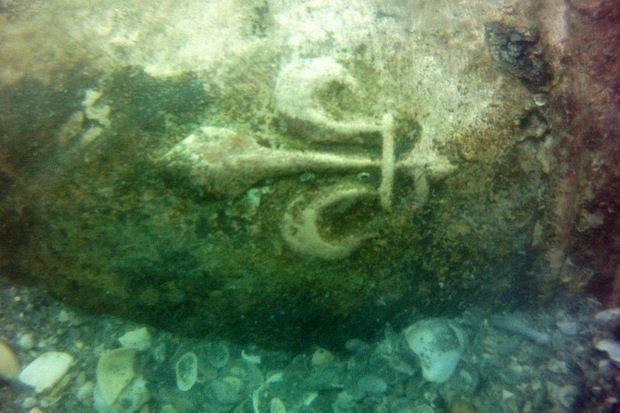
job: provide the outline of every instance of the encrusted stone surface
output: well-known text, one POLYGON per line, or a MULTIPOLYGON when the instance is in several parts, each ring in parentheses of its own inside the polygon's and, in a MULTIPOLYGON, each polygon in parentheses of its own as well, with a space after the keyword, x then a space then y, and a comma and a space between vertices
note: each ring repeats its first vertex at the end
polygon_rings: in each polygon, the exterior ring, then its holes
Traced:
POLYGON ((63 8, 67 0, 54 0, 30 9, 18 10, 2 29, 5 51, 19 51, 0 73, 3 134, 2 145, 11 156, 0 158, 2 238, 10 241, 2 252, 2 268, 92 310, 109 311, 190 334, 219 336, 291 347, 312 342, 338 346, 346 336, 373 334, 374 328, 407 308, 436 313, 472 305, 499 306, 536 290, 529 270, 537 249, 533 243, 547 196, 548 152, 553 130, 532 134, 532 112, 536 112, 537 125, 546 125, 545 84, 528 85, 497 62, 485 39, 485 24, 494 21, 521 32, 535 28, 530 1, 471 1, 466 9, 442 1, 430 8, 426 2, 267 1, 261 10, 242 1, 185 2, 183 8, 168 0, 153 10, 131 0, 115 8, 63 8), (57 53, 45 61, 37 53, 52 35, 57 53), (51 27, 48 15, 64 10, 51 27), (11 34, 25 32, 28 27, 35 33, 28 38, 11 34), (165 25, 166 37, 157 35, 165 25))

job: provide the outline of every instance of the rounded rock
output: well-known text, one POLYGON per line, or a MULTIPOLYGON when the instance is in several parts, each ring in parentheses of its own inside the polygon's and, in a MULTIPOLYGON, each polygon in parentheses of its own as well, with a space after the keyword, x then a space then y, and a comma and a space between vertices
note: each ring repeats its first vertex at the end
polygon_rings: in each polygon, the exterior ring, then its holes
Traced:
POLYGON ((20 365, 15 354, 12 349, 2 342, 0 342, 0 378, 6 380, 13 380, 17 378, 20 370, 20 365))
POLYGON ((319 366, 327 364, 333 361, 335 357, 331 352, 322 348, 318 348, 320 349, 315 350, 311 358, 311 364, 314 366, 319 366))
POLYGON ((403 334, 408 345, 412 352, 417 355, 422 369, 423 377, 428 381, 437 383, 441 383, 447 381, 455 370, 460 359, 463 350, 464 340, 462 332, 446 319, 437 318, 420 320, 404 330, 403 334))
POLYGON ((197 380, 198 370, 198 360, 196 354, 193 352, 187 352, 181 356, 175 364, 176 382, 177 386, 180 391, 189 391, 193 387, 197 380))
POLYGON ((233 376, 228 376, 221 379, 211 382, 209 386, 210 391, 216 401, 224 405, 231 405, 239 402, 242 398, 242 391, 244 387, 244 384, 242 380, 233 376))
POLYGON ((230 359, 230 351, 227 343, 222 341, 216 341, 208 344, 207 347, 206 354, 207 360, 212 366, 219 369, 225 367, 228 363, 230 359))
POLYGON ((26 333, 19 336, 17 343, 19 347, 25 350, 29 350, 33 348, 34 346, 34 339, 33 335, 29 333, 26 333))
POLYGON ((271 399, 270 406, 270 413, 287 413, 287 411, 283 401, 279 398, 275 398, 271 399))

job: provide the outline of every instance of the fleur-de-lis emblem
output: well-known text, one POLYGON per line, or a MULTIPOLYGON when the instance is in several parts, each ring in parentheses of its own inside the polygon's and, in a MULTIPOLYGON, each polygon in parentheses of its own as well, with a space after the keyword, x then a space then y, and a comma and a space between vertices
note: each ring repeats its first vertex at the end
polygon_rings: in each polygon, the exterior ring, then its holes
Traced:
POLYGON ((303 191, 288 204, 281 225, 282 236, 291 249, 299 253, 326 259, 337 259, 346 257, 372 235, 351 236, 336 240, 324 239, 319 230, 319 222, 323 212, 330 207, 344 201, 354 201, 364 197, 378 197, 380 207, 386 211, 391 210, 395 175, 398 170, 413 178, 417 205, 423 205, 428 195, 429 178, 442 177, 453 169, 452 165, 434 151, 431 143, 421 139, 403 159, 397 161, 395 151, 395 128, 393 116, 388 112, 378 119, 356 118, 345 120, 332 119, 315 101, 314 96, 318 89, 335 82, 355 90, 358 84, 342 66, 329 57, 297 60, 281 69, 275 92, 278 110, 290 118, 310 124, 331 134, 322 140, 331 141, 346 140, 351 137, 381 138, 381 154, 377 158, 315 151, 272 149, 260 145, 252 138, 226 128, 205 126, 195 131, 170 150, 162 159, 167 168, 190 176, 193 183, 203 188, 206 192, 228 196, 238 196, 264 179, 281 176, 289 176, 310 171, 324 173, 366 171, 379 171, 381 179, 378 187, 374 188, 360 182, 333 184, 312 192, 303 191))

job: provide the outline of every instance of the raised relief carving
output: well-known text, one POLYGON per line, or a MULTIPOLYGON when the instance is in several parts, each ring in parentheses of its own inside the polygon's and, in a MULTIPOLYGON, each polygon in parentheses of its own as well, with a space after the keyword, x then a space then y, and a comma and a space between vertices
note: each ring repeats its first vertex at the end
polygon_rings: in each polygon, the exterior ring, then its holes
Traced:
POLYGON ((381 155, 376 157, 302 150, 273 149, 261 146, 251 137, 226 128, 205 126, 195 131, 170 150, 162 159, 168 169, 190 177, 191 181, 206 192, 226 196, 237 196, 266 178, 295 175, 310 171, 325 174, 337 172, 361 172, 372 171, 380 174, 381 179, 377 189, 359 182, 345 182, 324 187, 314 191, 302 191, 290 201, 282 220, 281 231, 284 240, 293 251, 325 259, 339 259, 347 256, 374 234, 352 235, 335 240, 328 240, 321 234, 319 220, 324 211, 334 205, 373 197, 379 200, 380 207, 387 212, 391 210, 395 172, 399 171, 409 175, 415 184, 414 193, 418 207, 424 204, 428 195, 429 179, 443 177, 453 169, 452 165, 434 150, 432 141, 422 137, 404 158, 397 161, 395 151, 395 126, 392 114, 386 113, 378 119, 353 115, 346 119, 335 119, 315 100, 317 90, 336 83, 355 92, 358 87, 357 82, 344 67, 331 58, 299 59, 280 70, 275 92, 276 108, 288 117, 318 128, 327 134, 318 140, 326 142, 347 142, 354 144, 353 139, 381 139, 381 155))

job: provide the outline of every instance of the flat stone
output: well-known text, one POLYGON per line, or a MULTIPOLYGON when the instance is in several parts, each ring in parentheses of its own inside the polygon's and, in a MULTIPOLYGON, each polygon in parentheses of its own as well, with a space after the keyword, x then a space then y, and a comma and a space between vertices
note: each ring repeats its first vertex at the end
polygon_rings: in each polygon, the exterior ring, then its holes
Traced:
POLYGON ((33 361, 20 373, 19 378, 21 382, 34 388, 36 393, 41 393, 52 388, 67 372, 75 360, 71 355, 63 352, 50 351, 42 354, 33 361))
POLYGON ((145 351, 150 347, 151 343, 151 338, 147 328, 144 327, 130 331, 129 331, 119 338, 119 341, 122 346, 126 348, 131 348, 135 349, 139 351, 145 351))

